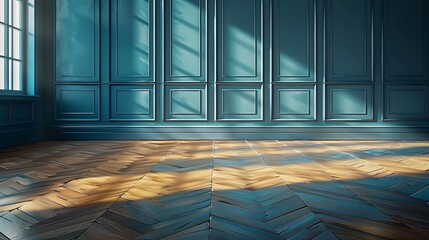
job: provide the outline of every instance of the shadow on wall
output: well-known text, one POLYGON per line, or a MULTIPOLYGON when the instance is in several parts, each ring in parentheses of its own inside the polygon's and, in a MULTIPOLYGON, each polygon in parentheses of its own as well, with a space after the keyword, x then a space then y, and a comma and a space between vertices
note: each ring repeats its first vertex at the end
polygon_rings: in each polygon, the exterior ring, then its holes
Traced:
MULTIPOLYGON (((89 36, 93 34, 93 32, 81 32, 81 29, 74 27, 68 29, 56 27, 57 35, 66 36, 70 36, 57 42, 57 48, 64 49, 73 49, 74 53, 70 55, 63 55, 56 58, 57 66, 61 66, 61 74, 67 76, 71 76, 79 70, 80 71, 88 74, 92 72, 92 66, 85 66, 81 64, 81 59, 84 59, 88 57, 88 52, 92 52, 95 47, 94 45, 88 45, 85 39, 81 39, 80 36, 89 36), (67 34, 62 32, 67 31, 67 34)), ((63 21, 56 26, 90 26, 94 24, 88 16, 93 16, 93 12, 91 11, 94 7, 92 1, 80 1, 79 4, 74 4, 70 5, 68 1, 62 1, 61 11, 58 15, 63 17, 55 20, 59 21, 63 21), (79 12, 83 12, 88 14, 75 14, 79 12), (80 10, 71 11, 75 8, 80 8, 80 10)), ((81 28, 85 30, 89 28, 81 28)), ((65 52, 63 49, 61 52, 65 52)))
MULTIPOLYGON (((199 31, 203 29, 200 19, 201 15, 199 1, 195 0, 183 0, 181 1, 172 1, 173 12, 171 22, 171 31, 165 33, 167 38, 169 34, 172 40, 170 48, 171 52, 169 67, 172 77, 193 77, 201 75, 201 61, 205 58, 210 59, 214 57, 203 53, 203 41, 199 41, 200 37, 199 31)), ((255 22, 248 21, 244 18, 222 22, 217 19, 213 19, 223 26, 220 33, 225 39, 220 50, 225 54, 225 61, 222 61, 224 74, 233 76, 250 76, 255 73, 255 62, 259 61, 258 52, 259 39, 254 39, 259 30, 255 28, 255 22)), ((125 46, 132 43, 133 47, 125 48, 124 52, 118 53, 121 62, 129 63, 133 66, 129 68, 134 73, 148 74, 150 62, 150 42, 147 41, 151 22, 150 9, 148 9, 148 0, 142 1, 130 1, 124 4, 122 16, 131 19, 126 21, 121 17, 120 25, 128 22, 133 24, 119 27, 126 32, 118 35, 129 36, 120 39, 125 46)), ((369 99, 370 89, 358 89, 348 88, 340 94, 337 93, 331 110, 341 116, 355 114, 354 122, 344 122, 351 119, 341 119, 334 123, 343 126, 359 126, 358 121, 363 120, 361 124, 367 126, 372 124, 371 114, 363 114, 373 111, 371 105, 375 106, 375 111, 383 111, 377 107, 378 103, 369 99)), ((289 40, 287 43, 306 42, 299 48, 291 48, 289 44, 285 43, 278 47, 278 55, 274 61, 282 71, 280 75, 295 77, 303 76, 309 72, 309 64, 313 64, 308 54, 302 54, 300 49, 312 44, 305 41, 289 40)), ((301 112, 298 109, 308 107, 310 101, 302 95, 295 94, 290 97, 279 97, 281 103, 277 105, 287 113, 301 112)), ((260 100, 243 91, 235 91, 237 101, 228 102, 234 112, 242 106, 255 106, 254 102, 260 100)), ((411 132, 416 131, 416 134, 429 136, 427 132, 419 133, 418 125, 425 125, 424 120, 419 123, 411 120, 401 120, 396 122, 380 123, 384 126, 408 126, 411 132)), ((147 112, 149 105, 140 104, 143 98, 143 94, 136 94, 126 99, 133 107, 128 108, 132 112, 147 112)), ((88 52, 92 48, 85 45, 76 37, 83 34, 71 30, 71 43, 64 42, 64 46, 70 45, 75 46, 78 52, 88 52)), ((225 17, 232 19, 238 13, 227 9, 239 9, 236 5, 246 1, 224 1, 225 7, 225 17)), ((297 13, 305 10, 308 16, 308 6, 304 6, 300 1, 289 1, 290 8, 297 10, 290 16, 299 17, 297 13)), ((70 16, 71 25, 88 25, 91 21, 83 15, 70 16)), ((178 98, 176 104, 191 112, 196 112, 191 100, 178 98)), ((288 29, 294 26, 289 24, 283 27, 278 26, 280 34, 278 39, 289 39, 288 29)), ((65 101, 57 104, 67 106, 69 100, 72 110, 79 110, 77 100, 61 99, 65 101)), ((79 62, 79 60, 67 59, 67 55, 59 59, 61 65, 68 63, 79 62)), ((258 18, 257 14, 252 7, 248 7, 241 14, 250 14, 258 18)), ((300 35, 299 39, 304 38, 309 29, 304 30, 291 29, 300 35)), ((70 11, 71 6, 60 8, 64 10, 63 16, 67 16, 67 11, 74 12, 88 12, 83 10, 75 11, 70 11)), ((68 72, 72 73, 77 69, 72 63, 68 72)), ((300 84, 293 85, 300 88, 308 83, 303 80, 300 84)), ((76 4, 81 7, 91 9, 87 4, 76 4)), ((300 19, 300 23, 304 25, 309 19, 300 19)), ((285 82, 278 86, 293 86, 285 82)), ((281 121, 272 124, 280 125, 287 124, 281 121)), ((292 116, 286 120, 294 120, 293 114, 284 114, 292 116)), ((319 96, 326 93, 317 92, 313 94, 319 96)), ((313 106, 320 111, 325 111, 318 106, 313 106)), ((76 58, 81 58, 80 54, 73 54, 76 58)), ((229 123, 232 127, 236 123, 229 123)))
POLYGON ((200 37, 200 31, 205 30, 205 26, 201 26, 200 16, 201 17, 200 6, 198 0, 187 0, 185 1, 171 1, 170 6, 170 10, 172 13, 172 20, 167 24, 171 27, 170 32, 166 32, 168 38, 172 41, 170 46, 167 47, 167 51, 172 51, 166 55, 170 57, 170 63, 166 65, 170 67, 169 72, 172 77, 182 77, 185 79, 188 77, 202 76, 201 69, 204 54, 200 54, 204 51, 203 41, 200 37))
POLYGON ((124 64, 128 67, 118 67, 118 75, 123 76, 149 76, 150 62, 152 58, 149 53, 150 49, 151 35, 149 25, 151 18, 151 10, 149 6, 148 0, 141 1, 131 1, 121 2, 121 7, 117 7, 118 11, 117 27, 118 31, 117 36, 117 45, 131 46, 133 47, 117 48, 117 64, 124 64))

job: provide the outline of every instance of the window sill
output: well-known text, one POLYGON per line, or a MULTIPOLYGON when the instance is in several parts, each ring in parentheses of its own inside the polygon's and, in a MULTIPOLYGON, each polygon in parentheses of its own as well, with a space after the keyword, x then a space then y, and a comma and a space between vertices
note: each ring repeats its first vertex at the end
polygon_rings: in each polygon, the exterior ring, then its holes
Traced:
POLYGON ((34 95, 27 95, 9 94, 1 93, 0 96, 0 100, 39 100, 43 97, 39 95, 32 96, 34 95))

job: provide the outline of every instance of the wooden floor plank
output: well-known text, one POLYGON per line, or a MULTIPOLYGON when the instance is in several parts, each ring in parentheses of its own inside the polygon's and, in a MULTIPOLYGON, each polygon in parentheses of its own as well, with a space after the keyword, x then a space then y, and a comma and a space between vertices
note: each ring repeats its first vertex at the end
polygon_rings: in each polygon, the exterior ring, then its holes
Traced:
POLYGON ((0 239, 281 239, 429 239, 429 141, 194 141, 173 141, 44 141, 0 151, 0 239))

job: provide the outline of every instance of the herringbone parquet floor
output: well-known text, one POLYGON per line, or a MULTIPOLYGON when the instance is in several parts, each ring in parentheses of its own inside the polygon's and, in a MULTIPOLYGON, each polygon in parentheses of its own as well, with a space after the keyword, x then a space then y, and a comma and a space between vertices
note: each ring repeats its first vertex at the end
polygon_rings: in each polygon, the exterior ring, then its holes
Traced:
POLYGON ((429 239, 429 142, 391 141, 45 141, 0 152, 0 239, 226 239, 394 239, 429 239))

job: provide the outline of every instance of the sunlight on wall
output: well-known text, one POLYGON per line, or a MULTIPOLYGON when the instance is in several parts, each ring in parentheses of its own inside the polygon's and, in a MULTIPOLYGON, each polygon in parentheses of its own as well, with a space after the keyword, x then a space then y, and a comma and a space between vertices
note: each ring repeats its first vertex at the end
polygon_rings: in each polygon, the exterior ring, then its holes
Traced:
POLYGON ((171 33, 170 31, 172 41, 171 46, 171 75, 176 77, 185 76, 200 76, 201 74, 200 61, 202 60, 200 56, 201 50, 201 44, 200 31, 204 30, 200 27, 200 12, 199 5, 197 0, 176 0, 171 3, 172 18, 171 21, 171 33))
POLYGON ((281 70, 280 75, 283 76, 296 76, 296 73, 306 73, 302 75, 304 76, 308 75, 308 70, 305 62, 300 62, 284 53, 280 53, 279 69, 281 70))
POLYGON ((149 55, 150 41, 149 22, 151 22, 150 15, 150 6, 147 0, 142 1, 128 0, 128 3, 122 2, 118 7, 118 27, 117 40, 119 45, 124 47, 118 48, 118 63, 127 63, 127 67, 118 67, 118 75, 132 75, 137 74, 145 76, 149 75, 149 61, 151 60, 149 55))
POLYGON ((238 27, 231 24, 227 24, 224 28, 224 34, 223 38, 228 40, 223 43, 223 50, 222 54, 228 56, 227 58, 223 58, 223 63, 224 68, 223 76, 255 76, 257 72, 256 67, 255 57, 256 51, 256 44, 255 40, 253 36, 253 31, 248 32, 238 27))

